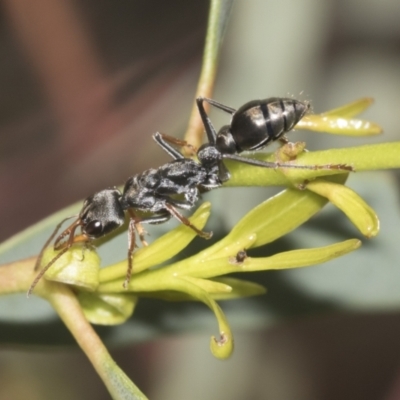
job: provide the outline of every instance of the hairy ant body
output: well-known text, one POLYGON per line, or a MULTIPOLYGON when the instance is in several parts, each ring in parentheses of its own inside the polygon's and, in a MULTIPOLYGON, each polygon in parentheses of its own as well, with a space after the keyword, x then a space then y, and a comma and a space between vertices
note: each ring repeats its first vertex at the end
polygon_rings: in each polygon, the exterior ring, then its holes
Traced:
MULTIPOLYGON (((54 250, 61 250, 37 275, 28 292, 29 295, 45 272, 75 243, 89 243, 108 234, 124 224, 126 211, 129 215, 128 242, 128 266, 124 287, 129 283, 132 272, 132 256, 136 243, 136 231, 143 245, 147 245, 144 239, 144 231, 140 223, 157 224, 162 223, 174 217, 204 238, 210 238, 213 233, 200 230, 177 210, 193 208, 199 197, 200 193, 219 187, 231 177, 223 162, 224 158, 265 168, 334 169, 352 171, 352 167, 345 165, 316 165, 310 166, 276 162, 266 162, 240 156, 239 153, 250 150, 257 150, 276 140, 282 140, 284 134, 293 128, 309 109, 309 104, 292 99, 276 98, 249 102, 237 110, 223 105, 211 99, 197 98, 197 105, 207 134, 208 142, 200 147, 196 153, 199 162, 185 157, 170 144, 185 146, 185 142, 157 132, 152 138, 175 160, 154 169, 149 169, 128 179, 121 193, 116 187, 100 191, 86 199, 76 220, 57 237, 54 243, 54 250), (217 133, 204 109, 204 101, 233 115, 230 126, 225 126, 217 133), (78 228, 82 231, 76 234, 78 228)), ((43 253, 55 236, 65 219, 56 228, 40 252, 35 268, 39 269, 43 253)))
MULTIPOLYGON (((106 189, 98 192, 86 199, 76 220, 57 237, 54 243, 54 250, 61 250, 37 275, 28 292, 30 294, 40 279, 48 269, 59 258, 75 243, 89 243, 110 233, 122 225, 125 219, 125 211, 129 214, 130 221, 128 231, 129 246, 128 251, 128 266, 124 288, 129 283, 132 271, 132 255, 135 247, 136 231, 142 243, 147 245, 144 239, 144 231, 140 223, 157 224, 162 223, 174 217, 195 231, 197 235, 209 239, 212 234, 198 229, 184 216, 177 209, 191 209, 198 200, 200 191, 207 191, 220 185, 217 166, 208 168, 193 160, 185 157, 174 148, 164 142, 163 148, 176 159, 156 169, 149 169, 128 179, 122 192, 115 188, 106 189), (77 227, 81 230, 80 235, 76 234, 77 227), (138 212, 146 216, 137 215, 138 212)), ((39 269, 44 250, 52 241, 64 220, 57 227, 44 246, 38 258, 35 269, 39 269)), ((159 134, 155 134, 154 139, 158 140, 159 134)))

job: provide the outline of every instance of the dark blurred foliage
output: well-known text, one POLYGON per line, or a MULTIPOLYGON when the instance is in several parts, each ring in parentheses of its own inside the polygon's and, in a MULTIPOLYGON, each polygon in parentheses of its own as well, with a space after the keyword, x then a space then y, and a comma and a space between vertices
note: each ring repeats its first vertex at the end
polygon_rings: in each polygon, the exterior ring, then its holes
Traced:
POLYGON ((159 164, 162 152, 150 151, 152 133, 159 129, 184 129, 188 112, 179 112, 180 106, 189 111, 199 68, 207 15, 207 1, 189 2, 183 0, 171 2, 145 1, 60 1, 43 0, 34 3, 22 0, 4 2, 1 10, 0 39, 0 88, 0 184, 3 192, 0 200, 1 240, 57 210, 101 188, 122 183, 129 175, 159 164), (186 97, 177 94, 183 91, 186 97))

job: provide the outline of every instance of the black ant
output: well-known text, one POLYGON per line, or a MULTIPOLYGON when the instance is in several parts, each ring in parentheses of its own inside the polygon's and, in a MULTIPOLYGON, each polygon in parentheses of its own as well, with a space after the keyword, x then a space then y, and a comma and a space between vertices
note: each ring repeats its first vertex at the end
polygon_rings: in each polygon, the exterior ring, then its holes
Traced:
MULTIPOLYGON (((60 251, 38 274, 28 290, 28 297, 38 282, 47 270, 75 243, 89 243, 108 234, 124 224, 125 212, 129 214, 128 242, 128 267, 124 287, 129 283, 132 271, 132 255, 135 247, 136 231, 143 245, 147 245, 144 239, 145 233, 140 223, 158 224, 165 222, 173 217, 192 229, 200 236, 207 239, 211 237, 212 233, 199 230, 184 216, 177 209, 191 209, 198 200, 200 191, 206 191, 221 185, 218 175, 218 166, 207 167, 189 158, 185 158, 182 154, 165 142, 163 147, 175 160, 155 169, 149 169, 128 179, 121 194, 117 188, 110 188, 98 192, 86 199, 76 220, 57 237, 54 243, 54 249, 60 251), (75 234, 78 227, 82 233, 75 234)), ((35 271, 39 269, 44 250, 50 244, 64 221, 59 224, 42 249, 39 255, 35 267, 35 271)), ((154 134, 154 140, 159 141, 160 134, 154 134)))
MULTIPOLYGON (((202 97, 197 97, 196 102, 207 136, 208 142, 202 145, 196 152, 198 160, 205 168, 218 167, 218 176, 221 184, 230 179, 230 174, 223 162, 224 158, 256 166, 275 169, 279 168, 318 169, 332 169, 348 171, 354 171, 351 166, 343 164, 311 165, 297 165, 278 162, 268 162, 240 156, 239 153, 258 150, 275 141, 288 142, 284 135, 295 127, 310 109, 310 103, 288 98, 278 98, 274 97, 263 100, 256 100, 248 102, 237 110, 210 99, 202 97), (217 132, 214 127, 204 108, 203 101, 232 115, 230 125, 225 125, 217 132)), ((166 141, 179 146, 187 146, 194 150, 192 146, 183 141, 164 134, 156 134, 160 137, 154 137, 157 142, 166 152, 170 153, 166 145, 166 141)))
MULTIPOLYGON (((61 257, 74 243, 89 243, 110 233, 122 225, 125 219, 125 211, 129 214, 128 242, 128 266, 124 287, 129 283, 132 272, 132 257, 136 242, 136 231, 143 245, 147 245, 144 239, 144 231, 140 223, 158 224, 165 222, 173 217, 192 229, 200 236, 207 239, 211 237, 212 233, 199 230, 183 215, 177 209, 192 209, 199 198, 200 193, 219 187, 230 178, 229 172, 223 163, 223 159, 230 159, 257 166, 270 168, 333 169, 353 170, 347 165, 328 165, 310 166, 261 161, 236 155, 246 150, 256 150, 271 142, 279 139, 303 117, 309 108, 308 104, 296 100, 273 98, 262 101, 248 102, 237 111, 212 100, 198 97, 197 104, 209 141, 197 150, 198 162, 184 156, 167 142, 177 145, 187 145, 185 142, 157 132, 152 138, 175 160, 155 169, 150 169, 128 179, 122 193, 116 188, 102 190, 87 198, 76 220, 57 237, 53 249, 61 251, 38 273, 28 292, 29 296, 39 280, 55 261, 61 257), (230 126, 223 127, 217 134, 203 107, 203 100, 223 110, 232 114, 232 121, 230 126), (82 231, 80 235, 75 234, 78 228, 82 231)), ((44 250, 55 236, 64 220, 59 224, 42 249, 34 269, 39 269, 44 250)))

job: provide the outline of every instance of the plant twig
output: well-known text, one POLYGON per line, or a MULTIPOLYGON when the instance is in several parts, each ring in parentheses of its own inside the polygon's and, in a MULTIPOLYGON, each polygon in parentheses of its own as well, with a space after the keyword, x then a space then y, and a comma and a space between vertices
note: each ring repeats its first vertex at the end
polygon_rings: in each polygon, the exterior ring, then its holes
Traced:
MULTIPOLYGON (((203 62, 196 92, 196 97, 202 96, 205 97, 212 97, 219 57, 220 50, 231 9, 233 4, 233 0, 211 0, 206 38, 203 56, 203 62)), ((196 147, 198 147, 202 144, 203 126, 196 105, 194 102, 187 130, 185 134, 185 141, 196 147)))

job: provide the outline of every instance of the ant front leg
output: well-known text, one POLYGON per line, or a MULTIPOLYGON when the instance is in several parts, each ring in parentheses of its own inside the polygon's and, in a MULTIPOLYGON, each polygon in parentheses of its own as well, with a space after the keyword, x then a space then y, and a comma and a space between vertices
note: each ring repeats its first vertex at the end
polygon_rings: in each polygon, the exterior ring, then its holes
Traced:
POLYGON ((168 139, 166 139, 167 137, 173 139, 175 139, 167 135, 163 134, 159 132, 156 132, 153 136, 154 141, 166 152, 174 159, 177 160, 182 159, 185 157, 183 155, 172 146, 168 143, 168 139))
POLYGON ((172 144, 179 146, 179 147, 188 149, 189 156, 193 156, 197 154, 197 148, 188 143, 187 142, 165 134, 164 133, 156 132, 153 136, 153 138, 157 144, 175 160, 180 160, 186 158, 182 154, 171 145, 172 144))
POLYGON ((179 139, 164 133, 157 132, 153 137, 157 144, 159 144, 163 149, 165 151, 169 154, 175 159, 176 152, 172 155, 170 151, 171 147, 169 144, 175 145, 181 148, 186 149, 189 156, 196 156, 198 149, 194 146, 184 140, 179 139))
POLYGON ((136 231, 138 234, 141 242, 143 246, 148 246, 148 243, 144 239, 146 233, 141 224, 141 219, 134 214, 133 210, 128 210, 130 218, 128 229, 128 267, 125 280, 123 284, 123 288, 127 289, 129 282, 130 282, 133 268, 133 253, 135 249, 136 245, 136 231))
POLYGON ((146 232, 142 227, 142 223, 157 224, 165 222, 170 219, 171 215, 167 212, 164 214, 157 214, 149 217, 143 218, 136 215, 132 209, 128 210, 130 217, 129 225, 128 230, 128 267, 125 280, 123 286, 126 290, 128 287, 128 285, 131 279, 133 268, 133 253, 136 247, 136 231, 138 234, 141 242, 143 246, 148 246, 148 243, 144 239, 146 232))

